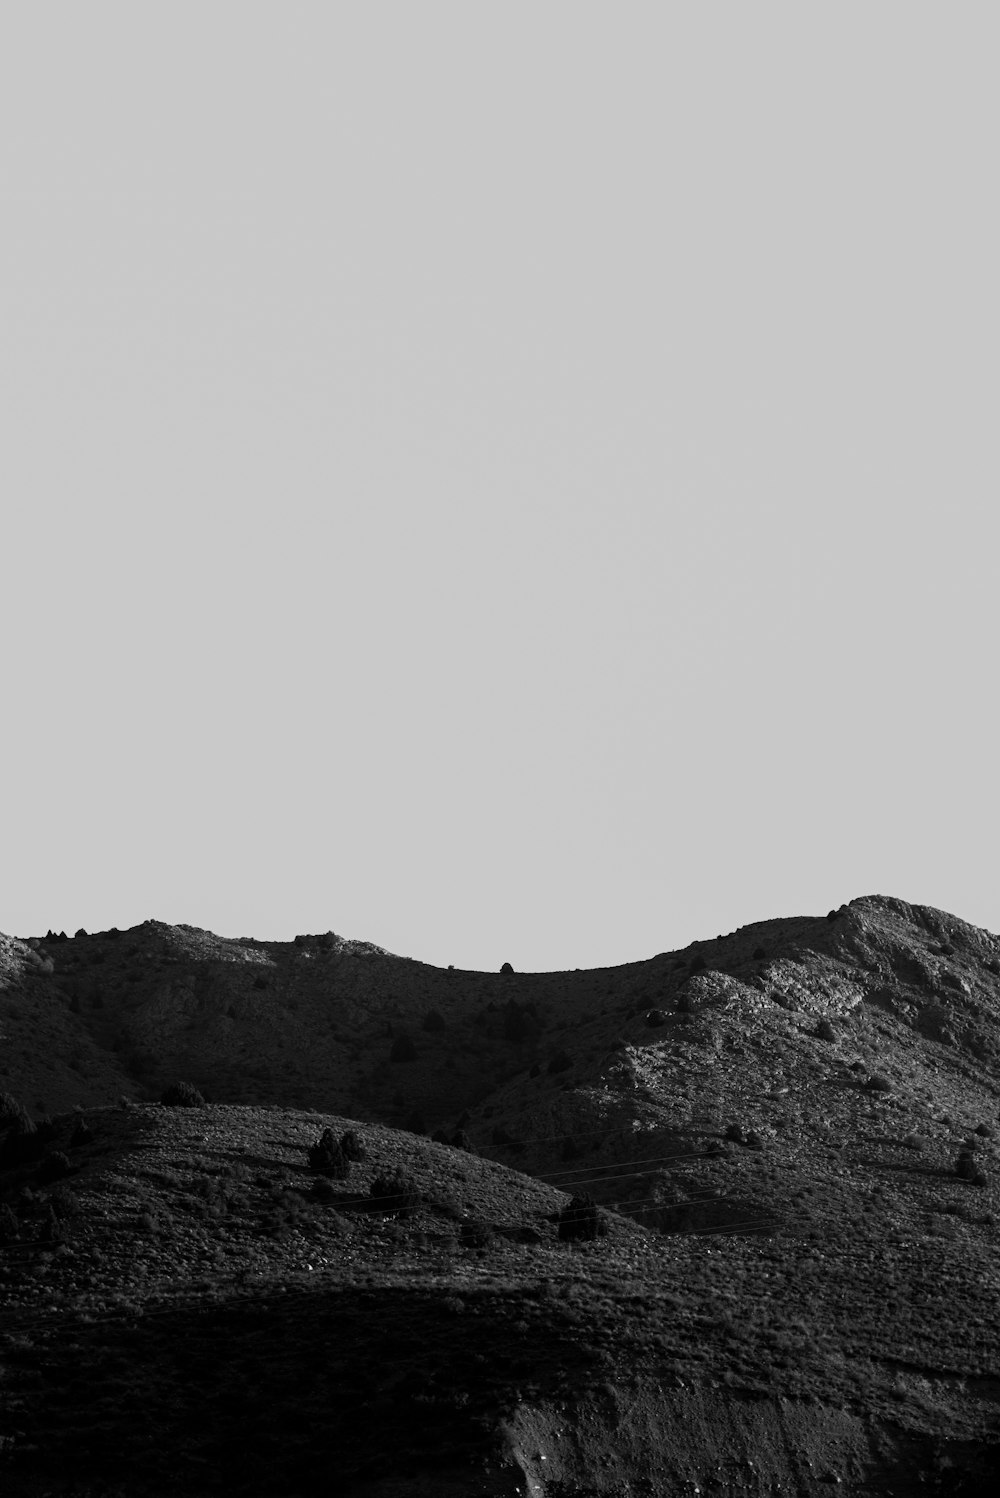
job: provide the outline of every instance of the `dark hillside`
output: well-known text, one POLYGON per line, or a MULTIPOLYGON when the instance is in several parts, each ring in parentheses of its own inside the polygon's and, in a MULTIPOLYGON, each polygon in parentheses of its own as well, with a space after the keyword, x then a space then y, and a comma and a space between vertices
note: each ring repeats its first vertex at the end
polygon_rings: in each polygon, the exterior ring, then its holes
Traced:
POLYGON ((620 968, 574 973, 489 975, 431 968, 330 934, 278 945, 151 923, 128 931, 0 943, 0 1197, 0 1482, 10 1494, 297 1493, 323 1489, 370 1495, 772 1493, 993 1492, 999 1394, 1000 941, 948 914, 871 896, 820 917, 770 921, 620 968), (159 1106, 162 1089, 183 1079, 180 1107, 159 1106))

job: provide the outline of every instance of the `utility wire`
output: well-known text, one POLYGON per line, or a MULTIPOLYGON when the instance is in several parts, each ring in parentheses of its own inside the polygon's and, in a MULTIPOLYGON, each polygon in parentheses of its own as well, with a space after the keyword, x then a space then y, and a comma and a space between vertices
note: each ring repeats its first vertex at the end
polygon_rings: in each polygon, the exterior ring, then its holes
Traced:
POLYGON ((502 1142, 491 1142, 481 1147, 492 1149, 525 1149, 534 1144, 552 1143, 568 1140, 576 1140, 598 1137, 603 1140, 609 1137, 626 1135, 632 1138, 640 1138, 644 1134, 648 1136, 697 1127, 696 1121, 692 1120, 675 1128, 670 1124, 657 1125, 648 1130, 638 1131, 622 1126, 612 1126, 591 1128, 583 1127, 568 1133, 545 1136, 535 1136, 528 1138, 513 1137, 502 1142))
POLYGON ((584 1167, 574 1171, 558 1172, 549 1172, 533 1177, 549 1185, 557 1186, 560 1181, 565 1180, 573 1184, 576 1177, 594 1181, 615 1179, 619 1177, 610 1174, 600 1175, 594 1174, 595 1170, 616 1171, 621 1175, 642 1174, 651 1167, 661 1164, 698 1159, 712 1158, 703 1150, 695 1151, 621 1161, 610 1162, 606 1167, 584 1167), (644 1168, 633 1171, 619 1171, 621 1166, 636 1165, 644 1168))

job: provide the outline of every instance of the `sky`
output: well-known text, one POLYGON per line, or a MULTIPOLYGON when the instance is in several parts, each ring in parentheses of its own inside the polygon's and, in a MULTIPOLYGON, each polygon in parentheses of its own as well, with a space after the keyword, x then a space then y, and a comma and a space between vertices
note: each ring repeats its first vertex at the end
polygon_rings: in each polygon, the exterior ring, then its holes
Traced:
POLYGON ((6 5, 0 23, 0 775, 0 930, 24 936, 163 920, 274 940, 327 929, 441 966, 543 970, 627 963, 771 917, 823 912, 861 894, 888 893, 1000 929, 998 874, 998 181, 1000 16, 992 3, 647 3, 174 0, 169 4, 6 5))

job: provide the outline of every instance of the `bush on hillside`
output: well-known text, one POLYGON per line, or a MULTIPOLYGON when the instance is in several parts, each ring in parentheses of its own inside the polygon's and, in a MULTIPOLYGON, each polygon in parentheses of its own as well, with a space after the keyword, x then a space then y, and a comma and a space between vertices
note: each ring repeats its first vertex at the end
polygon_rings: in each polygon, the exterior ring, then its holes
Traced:
POLYGON ((74 1218, 80 1216, 83 1210, 80 1199, 70 1187, 63 1182, 55 1185, 49 1195, 50 1204, 60 1219, 74 1218))
POLYGON ((511 998, 503 1008, 503 1027, 504 1039, 510 1043, 521 1044, 535 1037, 540 1033, 541 1027, 533 1006, 521 1006, 511 998))
POLYGON ((973 1152, 967 1149, 963 1149, 958 1156, 955 1167, 957 1175, 971 1184, 982 1187, 986 1186, 987 1180, 985 1173, 977 1164, 973 1152))
POLYGON ((484 1221, 476 1219, 466 1219, 461 1222, 459 1229, 459 1241, 461 1246, 468 1249, 481 1250, 489 1248, 495 1239, 495 1232, 492 1226, 484 1221))
POLYGON ((818 1023, 814 1032, 817 1038, 828 1042, 832 1042, 836 1040, 836 1032, 829 1019, 823 1018, 818 1023))
POLYGON ((593 1241, 607 1234, 607 1223, 601 1216, 595 1203, 588 1195, 572 1196, 568 1205, 560 1212, 558 1222, 558 1236, 561 1241, 593 1241))
POLYGON ((47 1131, 41 1131, 19 1101, 10 1094, 0 1092, 0 1168, 12 1168, 39 1159, 51 1133, 51 1128, 47 1131))
POLYGON ((438 1033, 442 1031, 446 1028, 446 1023, 443 1017, 439 1011, 432 1009, 424 1016, 422 1023, 422 1029, 428 1033, 438 1033))
POLYGON ((198 1089, 188 1082, 180 1081, 167 1087, 161 1095, 160 1100, 161 1105, 176 1107, 206 1107, 206 1099, 198 1089))
POLYGON ((315 1173, 333 1179, 347 1180, 350 1173, 350 1162, 345 1154, 341 1143, 335 1140, 332 1129, 326 1128, 317 1142, 308 1149, 309 1168, 315 1173))
POLYGON ((63 1151, 50 1151, 42 1160, 37 1171, 37 1179, 42 1185, 54 1182, 71 1173, 72 1166, 68 1156, 63 1151))
POLYGON ((372 1180, 369 1191, 369 1201, 374 1210, 387 1215, 411 1217, 421 1204, 421 1197, 414 1179, 398 1168, 390 1174, 377 1173, 372 1180))
POLYGON ((0 1207, 0 1245, 16 1241, 20 1235, 20 1229, 18 1220, 9 1204, 3 1203, 0 1207))
POLYGON ((35 1125, 23 1104, 11 1094, 0 1090, 0 1129, 13 1127, 23 1134, 32 1134, 35 1130, 35 1125))
POLYGON ((365 1157, 364 1147, 356 1131, 347 1129, 342 1136, 340 1142, 340 1147, 347 1161, 362 1161, 365 1157))

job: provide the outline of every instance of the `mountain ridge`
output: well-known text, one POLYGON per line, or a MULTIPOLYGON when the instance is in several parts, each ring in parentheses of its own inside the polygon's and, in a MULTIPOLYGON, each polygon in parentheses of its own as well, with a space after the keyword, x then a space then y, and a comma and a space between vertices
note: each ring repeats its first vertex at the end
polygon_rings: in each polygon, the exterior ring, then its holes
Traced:
MULTIPOLYGON (((274 944, 150 922, 126 932, 0 941, 0 1087, 55 1117, 46 1147, 67 1161, 67 1180, 46 1185, 44 1160, 0 1179, 20 1236, 0 1257, 8 1311, 63 1369, 82 1338, 102 1367, 89 1316, 138 1362, 155 1390, 148 1428, 187 1451, 174 1421, 184 1344, 207 1348, 190 1397, 220 1412, 208 1349, 220 1316, 243 1351, 230 1370, 258 1423, 265 1466, 294 1429, 294 1483, 257 1488, 249 1466, 234 1491, 296 1492, 332 1449, 316 1403, 302 1432, 300 1360, 330 1310, 330 1337, 376 1327, 358 1362, 308 1353, 344 1444, 343 1490, 384 1498, 446 1492, 607 1495, 713 1492, 989 1492, 1000 1469, 1000 1265, 1000 938, 943 911, 869 895, 822 916, 777 918, 618 967, 559 973, 478 973, 432 967, 327 933, 274 944), (356 1131, 366 1157, 320 1190, 309 1149, 323 1131, 356 1131), (560 1222, 577 1197, 596 1204, 605 1232, 591 1242, 562 1242, 560 1222), (413 1216, 381 1211, 378 1181, 400 1169, 415 1183, 413 1216), (56 1251, 40 1236, 66 1182, 81 1203, 56 1251), (206 1090, 207 1108, 164 1108, 162 1088, 181 1078, 206 1090), (283 1368, 272 1414, 254 1404, 264 1358, 283 1368), (400 1451, 387 1455, 378 1421, 397 1421, 400 1451), (274 1345, 260 1342, 263 1308, 276 1329, 274 1345), (73 1144, 81 1115, 93 1140, 73 1144)), ((10 1467, 26 1494, 75 1491, 26 1451, 10 1467)), ((122 1491, 160 1494, 138 1435, 122 1491)), ((83 1442, 95 1399, 67 1376, 72 1440, 83 1442)), ((41 1449, 70 1437, 22 1390, 41 1449)), ((224 1453, 202 1426, 193 1447, 222 1491, 224 1453)), ((103 1446, 86 1457, 93 1473, 118 1460, 103 1446)))

